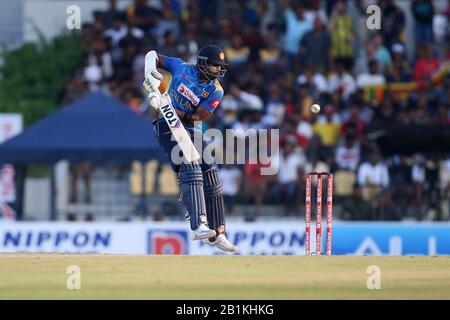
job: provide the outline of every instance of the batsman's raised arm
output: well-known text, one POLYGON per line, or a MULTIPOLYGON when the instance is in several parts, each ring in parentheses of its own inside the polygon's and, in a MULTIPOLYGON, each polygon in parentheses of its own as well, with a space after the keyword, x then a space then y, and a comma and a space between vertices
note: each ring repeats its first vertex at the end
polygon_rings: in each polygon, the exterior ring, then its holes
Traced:
POLYGON ((157 89, 160 85, 163 77, 158 71, 158 68, 164 69, 171 74, 172 78, 169 85, 168 92, 169 96, 178 115, 183 122, 191 125, 196 121, 202 121, 210 119, 212 114, 215 110, 223 97, 223 90, 217 79, 223 77, 226 71, 227 64, 224 61, 223 52, 212 52, 216 57, 211 55, 211 48, 205 47, 203 54, 199 52, 199 57, 197 65, 190 65, 178 58, 160 55, 154 50, 148 52, 145 57, 145 80, 144 85, 148 91, 148 100, 151 106, 158 110, 161 105, 161 100, 157 89))

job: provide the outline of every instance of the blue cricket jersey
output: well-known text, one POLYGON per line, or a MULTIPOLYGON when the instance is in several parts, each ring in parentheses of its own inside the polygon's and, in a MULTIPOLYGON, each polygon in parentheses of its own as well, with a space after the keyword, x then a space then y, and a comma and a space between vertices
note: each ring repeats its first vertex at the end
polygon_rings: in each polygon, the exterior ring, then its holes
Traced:
POLYGON ((174 108, 186 112, 193 113, 198 107, 202 107, 212 113, 218 106, 223 97, 224 92, 218 80, 200 83, 200 75, 196 66, 189 64, 178 58, 162 56, 163 69, 169 71, 171 75, 171 79, 168 88, 168 92, 171 98, 174 108))

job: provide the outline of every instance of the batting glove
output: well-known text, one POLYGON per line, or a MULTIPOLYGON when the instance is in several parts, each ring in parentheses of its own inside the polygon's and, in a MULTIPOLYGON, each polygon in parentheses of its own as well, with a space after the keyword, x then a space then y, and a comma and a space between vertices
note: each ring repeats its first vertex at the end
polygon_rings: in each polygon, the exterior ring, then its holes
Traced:
POLYGON ((158 71, 152 71, 149 76, 150 77, 145 77, 145 79, 143 85, 147 92, 146 94, 147 98, 147 100, 152 108, 159 110, 161 103, 161 94, 158 88, 160 84, 163 77, 162 76, 158 71))

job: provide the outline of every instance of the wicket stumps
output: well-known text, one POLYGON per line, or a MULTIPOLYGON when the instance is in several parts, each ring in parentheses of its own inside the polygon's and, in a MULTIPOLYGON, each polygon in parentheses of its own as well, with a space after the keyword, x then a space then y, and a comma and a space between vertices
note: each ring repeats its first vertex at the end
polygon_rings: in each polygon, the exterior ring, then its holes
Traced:
POLYGON ((311 211, 312 207, 311 203, 312 185, 312 177, 317 176, 316 220, 316 255, 322 255, 322 196, 322 177, 327 176, 327 218, 326 241, 326 255, 331 255, 332 249, 332 228, 333 194, 333 175, 328 172, 311 172, 307 174, 306 181, 306 203, 305 226, 305 251, 306 255, 311 255, 311 251, 310 247, 311 243, 310 235, 311 227, 311 211))

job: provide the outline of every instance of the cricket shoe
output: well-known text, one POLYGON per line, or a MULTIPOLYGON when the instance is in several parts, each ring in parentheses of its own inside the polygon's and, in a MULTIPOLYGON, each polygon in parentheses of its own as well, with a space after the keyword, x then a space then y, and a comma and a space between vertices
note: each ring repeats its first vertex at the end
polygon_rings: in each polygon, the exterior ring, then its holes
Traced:
POLYGON ((214 230, 209 229, 206 225, 202 223, 199 226, 196 230, 193 231, 192 238, 190 239, 195 240, 200 240, 207 239, 216 235, 216 231, 214 230))
POLYGON ((218 247, 220 249, 224 251, 231 252, 236 252, 239 250, 237 246, 233 245, 226 237, 224 234, 219 234, 215 239, 214 241, 209 240, 211 239, 206 239, 202 240, 203 242, 208 244, 212 246, 218 247))

